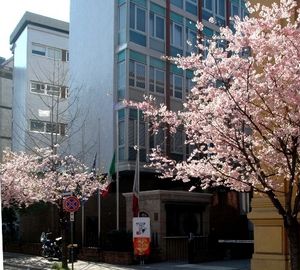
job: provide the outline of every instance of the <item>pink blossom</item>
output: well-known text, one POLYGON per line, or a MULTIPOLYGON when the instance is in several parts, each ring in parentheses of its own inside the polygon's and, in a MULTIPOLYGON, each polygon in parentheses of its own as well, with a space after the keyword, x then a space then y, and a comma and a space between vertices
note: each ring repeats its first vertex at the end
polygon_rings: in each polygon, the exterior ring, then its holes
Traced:
POLYGON ((27 154, 23 153, 5 152, 4 163, 0 165, 1 195, 2 202, 4 207, 8 207, 12 205, 17 206, 27 206, 40 201, 52 203, 58 206, 65 192, 70 192, 79 198, 83 197, 87 198, 91 196, 101 185, 98 180, 91 176, 87 167, 72 156, 66 156, 62 157, 53 153, 51 149, 37 149, 39 155, 27 154))

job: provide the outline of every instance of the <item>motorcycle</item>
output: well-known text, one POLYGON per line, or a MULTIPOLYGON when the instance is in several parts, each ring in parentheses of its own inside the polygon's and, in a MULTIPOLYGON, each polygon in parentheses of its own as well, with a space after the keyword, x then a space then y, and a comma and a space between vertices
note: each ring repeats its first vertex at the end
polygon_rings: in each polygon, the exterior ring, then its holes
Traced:
POLYGON ((43 232, 42 233, 40 237, 40 242, 42 243, 41 254, 43 257, 48 258, 56 258, 61 259, 62 253, 61 249, 61 245, 62 237, 55 238, 55 240, 53 240, 49 239, 49 235, 53 234, 51 232, 47 233, 43 232))

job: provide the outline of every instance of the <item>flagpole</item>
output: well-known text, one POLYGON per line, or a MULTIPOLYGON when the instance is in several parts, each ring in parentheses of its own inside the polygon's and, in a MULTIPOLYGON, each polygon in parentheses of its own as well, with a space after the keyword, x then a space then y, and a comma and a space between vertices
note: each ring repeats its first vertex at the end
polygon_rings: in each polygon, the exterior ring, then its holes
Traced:
MULTIPOLYGON (((101 235, 101 193, 99 187, 97 193, 98 197, 98 244, 100 247, 101 235)), ((100 118, 98 119, 99 123, 99 144, 98 165, 100 169, 100 165, 101 157, 100 158, 101 151, 101 140, 100 142, 101 136, 101 132, 100 118)))
POLYGON ((116 110, 116 230, 119 230, 119 133, 118 116, 118 110, 116 110))
POLYGON ((98 197, 98 246, 100 246, 101 236, 101 193, 99 188, 97 193, 98 197))
MULTIPOLYGON (((85 239, 85 214, 84 200, 81 207, 81 221, 82 231, 81 229, 82 236, 81 234, 82 240, 82 246, 86 245, 85 244, 84 237, 85 239)), ((84 142, 85 134, 85 123, 83 123, 82 138, 82 161, 85 162, 85 146, 84 142)))
MULTIPOLYGON (((138 107, 137 112, 137 170, 138 178, 137 189, 139 195, 140 193, 140 135, 140 111, 138 107)), ((139 217, 139 214, 138 215, 139 217)))
POLYGON ((139 166, 140 162, 140 140, 139 136, 140 126, 140 112, 138 108, 137 111, 137 120, 135 120, 135 126, 134 124, 135 129, 135 133, 136 137, 135 136, 136 148, 136 158, 135 169, 133 185, 132 201, 132 205, 133 217, 139 217, 139 202, 140 182, 140 170, 139 166))
POLYGON ((83 246, 85 245, 84 240, 84 228, 85 230, 84 225, 84 216, 85 218, 84 210, 85 206, 84 208, 84 203, 82 200, 81 212, 82 218, 81 216, 82 222, 82 246, 83 246))

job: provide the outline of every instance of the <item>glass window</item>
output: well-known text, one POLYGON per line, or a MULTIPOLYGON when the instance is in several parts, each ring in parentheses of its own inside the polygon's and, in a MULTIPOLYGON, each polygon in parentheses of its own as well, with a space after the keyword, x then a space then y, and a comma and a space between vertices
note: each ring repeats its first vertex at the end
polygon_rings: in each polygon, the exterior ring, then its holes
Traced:
POLYGON ((195 0, 186 0, 185 5, 185 10, 190 13, 197 16, 198 12, 197 7, 197 1, 195 0))
POLYGON ((161 128, 159 128, 158 133, 154 134, 150 134, 149 137, 149 148, 155 148, 158 144, 161 148, 163 152, 164 150, 165 144, 164 146, 165 138, 165 134, 163 129, 161 128))
POLYGON ((62 58, 61 56, 62 59, 61 60, 65 62, 68 62, 69 60, 69 52, 66 50, 61 50, 62 58))
POLYGON ((187 44, 186 49, 187 47, 186 51, 189 52, 196 52, 197 50, 196 46, 197 44, 197 33, 188 28, 186 28, 186 36, 187 44))
POLYGON ((117 84, 118 90, 118 100, 121 100, 125 98, 126 79, 125 68, 125 61, 123 61, 118 63, 118 80, 117 84))
POLYGON ((145 89, 145 73, 146 68, 144 64, 139 63, 132 60, 130 60, 129 65, 129 85, 131 86, 145 89))
POLYGON ((46 47, 41 45, 36 44, 32 44, 32 53, 35 54, 45 56, 46 54, 46 47))
POLYGON ((149 90, 153 92, 162 93, 163 95, 164 91, 164 87, 165 83, 164 84, 165 78, 165 73, 164 71, 157 68, 151 67, 150 66, 149 83, 149 90))
POLYGON ((126 39, 126 5, 124 4, 120 6, 119 7, 119 44, 121 44, 125 43, 126 39))
POLYGON ((144 121, 140 121, 139 130, 139 142, 141 147, 145 147, 146 145, 146 137, 145 139, 146 133, 146 125, 144 121))
POLYGON ((33 131, 44 133, 51 133, 60 134, 61 136, 65 136, 66 132, 66 129, 67 125, 63 123, 53 123, 45 121, 34 120, 30 120, 30 130, 33 131))
POLYGON ((59 125, 55 123, 46 123, 46 133, 54 133, 59 134, 59 125))
POLYGON ((174 75, 176 74, 171 74, 170 79, 170 88, 172 96, 178 98, 182 99, 183 80, 182 76, 174 75))
POLYGON ((47 52, 47 56, 52 59, 58 60, 62 60, 62 50, 53 48, 48 48, 47 52))
POLYGON ((45 92, 49 95, 58 96, 60 95, 60 87, 52 85, 47 85, 46 91, 48 92, 45 92))
POLYGON ((31 82, 31 92, 42 94, 44 93, 44 87, 45 89, 44 85, 36 82, 31 82))
POLYGON ((171 0, 171 4, 176 6, 180 8, 183 8, 183 0, 171 0))
POLYGON ((204 58, 206 58, 208 54, 208 49, 210 45, 210 41, 209 41, 210 39, 206 36, 204 36, 203 40, 203 44, 205 47, 204 51, 202 53, 204 58))
POLYGON ((249 14, 247 9, 246 8, 242 8, 241 14, 241 18, 244 19, 245 17, 249 17, 249 14))
POLYGON ((231 15, 232 17, 240 15, 239 14, 239 8, 238 4, 232 2, 231 5, 231 15))
POLYGON ((164 18, 161 17, 157 15, 152 12, 150 12, 150 33, 152 37, 158 38, 164 40, 165 30, 165 23, 164 18))
POLYGON ((202 3, 203 7, 208 10, 213 11, 213 9, 212 4, 213 6, 213 1, 211 0, 203 0, 202 3))
POLYGON ((155 92, 155 69, 156 68, 150 67, 149 74, 149 89, 151 92, 155 92))
POLYGON ((171 45, 176 46, 174 47, 182 48, 183 42, 182 44, 183 39, 182 34, 183 36, 182 26, 173 22, 171 22, 171 45))
POLYGON ((179 130, 174 134, 172 135, 171 140, 171 150, 173 153, 177 153, 182 154, 183 152, 183 132, 180 130, 179 130))
POLYGON ((174 95, 176 98, 180 98, 181 100, 182 96, 183 82, 183 78, 180 76, 178 76, 174 75, 174 95))
MULTIPOLYGON (((216 41, 217 44, 216 44, 218 48, 223 48, 223 50, 225 50, 227 45, 226 41, 223 39, 218 38, 216 41)), ((218 33, 217 33, 218 35, 220 34, 218 33)))
POLYGON ((143 88, 144 90, 145 86, 145 65, 138 63, 136 63, 136 87, 143 88))
POLYGON ((134 87, 135 85, 135 62, 131 60, 130 59, 129 66, 129 85, 134 87))
MULTIPOLYGON (((131 119, 133 118, 129 119, 128 136, 128 142, 129 146, 132 146, 137 145, 137 135, 138 137, 137 130, 137 119, 131 119)), ((140 147, 145 147, 145 134, 146 128, 145 123, 140 117, 139 132, 139 141, 140 147)))
POLYGON ((65 124, 61 124, 59 125, 60 127, 60 134, 61 136, 65 136, 66 135, 66 131, 67 125, 65 124))
POLYGON ((216 14, 220 16, 225 17, 225 9, 226 11, 225 4, 225 0, 216 0, 216 14))
POLYGON ((209 0, 203 0, 202 3, 202 16, 204 20, 208 21, 210 19, 208 18, 214 17, 213 10, 214 12, 213 6, 213 2, 215 1, 209 0))
POLYGON ((145 148, 146 144, 145 139, 146 125, 143 119, 142 111, 139 111, 140 115, 139 120, 139 124, 137 120, 138 117, 137 112, 139 112, 135 109, 129 109, 129 113, 128 132, 128 147, 129 145, 128 154, 128 159, 131 160, 135 160, 137 151, 133 147, 138 144, 138 139, 139 141, 140 153, 140 157, 141 161, 145 161, 146 159, 146 152, 145 148), (139 131, 138 129, 139 126, 139 131))
POLYGON ((145 10, 138 8, 137 9, 137 30, 144 32, 145 32, 145 27, 146 29, 145 23, 146 25, 145 14, 145 10))
POLYGON ((153 12, 150 12, 150 24, 149 22, 150 26, 149 24, 150 30, 150 35, 153 37, 155 37, 155 16, 153 12))
POLYGON ((69 56, 68 52, 65 50, 60 49, 37 44, 32 44, 32 53, 35 54, 48 57, 52 59, 58 60, 69 61, 69 56), (67 55, 65 55, 66 53, 67 52, 67 55))
POLYGON ((125 143, 125 124, 124 120, 120 121, 119 122, 119 145, 124 145, 125 143))
POLYGON ((30 130, 33 131, 44 132, 44 123, 42 121, 34 120, 30 120, 30 130))
POLYGON ((134 30, 139 30, 137 31, 145 32, 146 26, 146 14, 145 10, 139 7, 132 3, 130 3, 130 28, 134 30))
POLYGON ((193 80, 192 82, 192 78, 187 78, 186 76, 186 80, 185 87, 186 95, 189 95, 190 93, 190 92, 195 85, 196 84, 193 80))
POLYGON ((135 5, 131 3, 130 4, 130 27, 131 29, 135 29, 135 16, 136 18, 135 12, 136 14, 135 5))
POLYGON ((65 86, 61 86, 44 83, 38 82, 31 82, 30 90, 32 93, 43 94, 51 96, 58 96, 62 98, 66 98, 68 92, 68 88, 65 86))

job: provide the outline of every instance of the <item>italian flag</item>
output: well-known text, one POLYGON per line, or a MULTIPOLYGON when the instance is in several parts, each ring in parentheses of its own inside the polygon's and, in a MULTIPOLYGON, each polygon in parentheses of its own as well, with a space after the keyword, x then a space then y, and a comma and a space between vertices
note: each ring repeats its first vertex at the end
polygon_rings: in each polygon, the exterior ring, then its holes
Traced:
POLYGON ((114 182, 113 178, 113 174, 114 176, 116 172, 115 159, 115 153, 114 153, 109 170, 109 171, 106 183, 105 185, 106 185, 105 189, 101 190, 101 196, 103 197, 107 196, 107 195, 109 192, 111 188, 113 182, 114 182))

